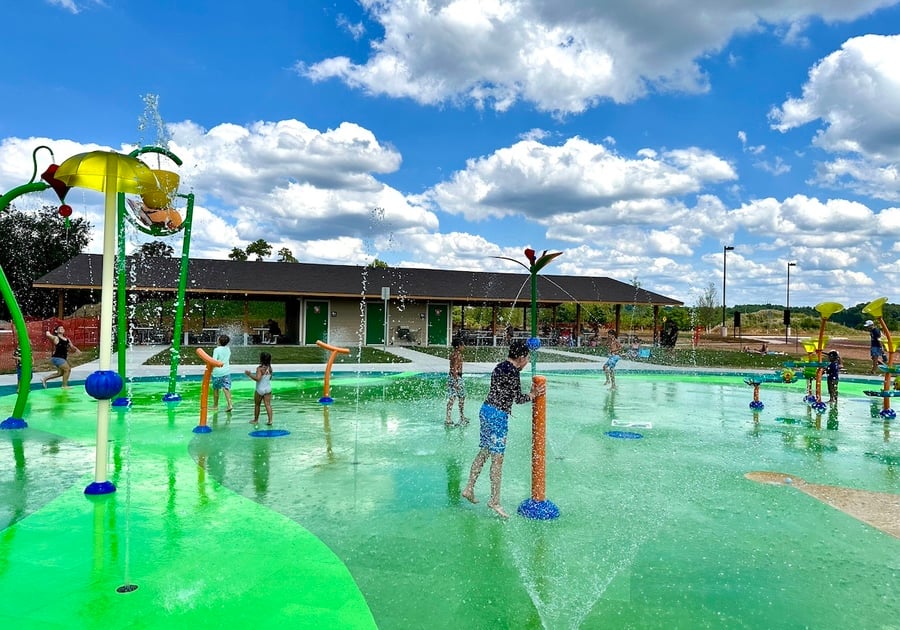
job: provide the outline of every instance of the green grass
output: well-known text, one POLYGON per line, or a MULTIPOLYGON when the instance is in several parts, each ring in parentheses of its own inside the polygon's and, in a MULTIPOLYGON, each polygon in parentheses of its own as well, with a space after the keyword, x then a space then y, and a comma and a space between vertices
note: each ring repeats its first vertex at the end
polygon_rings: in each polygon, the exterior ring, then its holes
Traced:
MULTIPOLYGON (((785 361, 804 361, 804 353, 787 355, 775 354, 763 355, 741 351, 737 343, 734 350, 722 349, 678 347, 670 351, 654 347, 650 358, 640 360, 644 364, 692 367, 696 366, 741 369, 773 369, 781 367, 785 361)), ((273 364, 326 364, 330 353, 317 347, 285 345, 281 346, 232 346, 231 364, 252 365, 258 363, 260 351, 272 353, 273 364)), ((410 361, 376 347, 363 347, 361 357, 359 348, 350 348, 350 354, 339 354, 334 362, 344 364, 349 363, 396 364, 410 361)), ((507 347, 469 346, 464 349, 464 362, 495 363, 506 358, 507 347)), ((850 374, 868 374, 871 368, 870 360, 843 359, 846 372, 850 374)), ((70 364, 74 366, 96 360, 99 350, 95 347, 69 357, 70 364)), ((607 348, 601 347, 560 348, 575 355, 607 356, 607 348)), ((198 346, 183 346, 181 364, 200 366, 201 362, 195 351, 198 346)), ((441 358, 449 358, 449 347, 415 347, 415 351, 441 358)), ((576 356, 542 353, 541 360, 557 362, 578 362, 587 360, 576 356)), ((169 365, 170 357, 167 349, 147 360, 147 365, 169 365)), ((48 359, 42 359, 35 362, 34 371, 49 371, 53 369, 48 359)))
MULTIPOLYGON (((238 346, 232 347, 230 363, 235 364, 258 364, 260 352, 270 352, 273 365, 284 364, 326 364, 331 353, 318 347, 283 345, 285 346, 275 346, 238 346)), ((338 354, 334 363, 408 363, 408 360, 384 351, 376 347, 362 347, 360 356, 360 348, 350 348, 350 354, 338 354)), ((182 346, 181 365, 199 365, 203 363, 196 353, 197 346, 182 346)), ((146 361, 146 365, 170 365, 170 352, 166 350, 155 355, 146 361)), ((201 346, 208 351, 208 346, 201 346)))
MULTIPOLYGON (((502 361, 507 357, 508 350, 507 346, 466 346, 463 351, 463 357, 465 362, 494 363, 502 361)), ((583 362, 588 360, 575 356, 569 356, 552 353, 542 353, 539 360, 558 362, 583 362)), ((415 347, 416 351, 438 357, 449 359, 450 347, 415 347)))
MULTIPOLYGON (((798 355, 788 354, 761 354, 739 350, 737 347, 733 350, 724 349, 686 348, 677 347, 673 349, 652 348, 650 359, 641 359, 643 363, 671 366, 731 368, 736 369, 780 369, 786 361, 805 361, 807 356, 803 353, 798 355)), ((872 366, 869 360, 857 360, 844 358, 843 362, 846 372, 853 374, 867 374, 872 366)), ((607 350, 602 347, 567 348, 568 351, 599 356, 606 356, 607 350)))

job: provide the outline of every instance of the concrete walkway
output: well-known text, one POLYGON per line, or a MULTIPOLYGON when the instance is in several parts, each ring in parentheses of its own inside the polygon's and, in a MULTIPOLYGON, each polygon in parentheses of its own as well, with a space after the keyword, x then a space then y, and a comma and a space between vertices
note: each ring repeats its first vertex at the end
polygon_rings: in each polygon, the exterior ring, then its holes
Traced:
MULTIPOLYGON (((332 368, 334 373, 362 371, 395 372, 445 372, 448 368, 448 360, 407 347, 390 347, 389 352, 410 362, 407 363, 369 363, 365 364, 335 363, 332 368)), ((539 365, 542 370, 553 371, 599 371, 600 365, 606 360, 605 356, 587 355, 546 348, 540 350, 539 365), (582 361, 552 361, 552 355, 579 357, 582 361)), ((168 377, 170 365, 146 365, 145 361, 170 347, 166 345, 139 345, 129 348, 126 359, 126 373, 132 377, 168 377)), ((278 364, 275 370, 285 372, 323 372, 326 363, 305 364, 278 364)), ((70 378, 71 382, 81 382, 100 367, 98 360, 73 367, 70 378)), ((617 366, 620 370, 666 369, 666 367, 622 359, 617 366)), ((467 373, 490 373, 494 366, 495 362, 466 362, 464 368, 467 373)), ((202 376, 205 368, 201 365, 181 365, 178 370, 179 376, 202 376)), ((15 374, 0 374, 0 386, 17 384, 15 374)), ((35 371, 32 380, 32 387, 40 387, 41 378, 55 372, 35 371)), ((240 373, 247 369, 254 370, 257 366, 231 363, 232 373, 240 373)), ((115 352, 111 361, 111 369, 117 369, 118 360, 115 352)), ((47 383, 49 387, 59 387, 61 382, 58 378, 47 383)))
MULTIPOLYGON (((404 363, 335 363, 332 368, 334 373, 363 371, 368 372, 407 372, 440 373, 448 370, 448 359, 417 351, 412 347, 394 346, 387 349, 391 353, 410 362, 404 363)), ((593 372, 599 373, 607 357, 573 352, 554 348, 541 348, 539 352, 539 370, 551 372, 568 371, 593 372), (553 361, 554 355, 580 360, 553 361)), ((169 377, 170 365, 145 365, 148 359, 167 349, 168 345, 140 345, 130 348, 127 355, 126 372, 130 377, 169 377)), ((623 358, 618 362, 617 369, 620 373, 647 371, 685 371, 715 373, 770 373, 772 369, 728 369, 698 366, 668 366, 623 358)), ((276 364, 276 372, 324 372, 325 363, 304 364, 276 364)), ((74 382, 82 382, 100 366, 96 360, 73 368, 70 380, 74 382)), ((496 362, 473 362, 465 361, 464 371, 469 374, 490 373, 496 362)), ((181 365, 177 371, 180 377, 202 376, 205 367, 201 365, 181 365)), ((257 364, 245 365, 231 363, 232 373, 241 374, 245 369, 254 370, 257 364)), ((16 384, 15 374, 1 374, 0 386, 16 384)), ((35 372, 32 381, 32 388, 40 388, 40 378, 53 372, 35 372)), ((49 382, 49 387, 60 387, 60 379, 55 379, 49 382)), ((111 363, 113 369, 117 369, 117 356, 114 352, 111 363)), ((881 377, 871 377, 877 381, 881 377)))

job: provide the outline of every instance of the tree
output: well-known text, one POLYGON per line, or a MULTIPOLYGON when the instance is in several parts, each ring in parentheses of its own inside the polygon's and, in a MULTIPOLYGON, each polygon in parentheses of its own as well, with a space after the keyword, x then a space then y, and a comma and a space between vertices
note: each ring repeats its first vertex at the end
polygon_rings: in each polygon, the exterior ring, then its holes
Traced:
POLYGON ((262 261, 266 257, 271 255, 272 251, 272 246, 263 239, 258 239, 246 247, 246 255, 256 255, 256 261, 262 261))
MULTIPOLYGON (((55 314, 57 299, 55 292, 31 287, 34 281, 65 263, 83 251, 90 241, 91 224, 82 218, 70 218, 67 227, 56 206, 44 206, 37 212, 20 211, 13 206, 0 213, 0 232, 4 240, 4 247, 0 248, 0 265, 8 279, 23 314, 36 317, 47 317, 55 314)), ((0 304, 0 319, 10 319, 10 313, 5 304, 0 304)))
POLYGON ((290 249, 286 247, 282 247, 278 252, 278 262, 283 262, 294 263, 299 262, 293 255, 290 249))
POLYGON ((375 257, 368 266, 370 268, 375 268, 386 269, 390 266, 385 262, 375 257))
POLYGON ((233 247, 232 252, 228 256, 228 258, 234 261, 247 261, 248 257, 247 253, 242 249, 237 247, 233 247))
POLYGON ((714 325, 717 320, 717 311, 718 297, 716 287, 713 282, 710 281, 705 291, 698 297, 697 306, 697 311, 698 323, 704 326, 708 329, 714 325))
POLYGON ((170 245, 162 241, 154 240, 141 245, 139 249, 133 254, 133 258, 137 261, 141 261, 149 258, 172 257, 174 254, 174 248, 170 245))

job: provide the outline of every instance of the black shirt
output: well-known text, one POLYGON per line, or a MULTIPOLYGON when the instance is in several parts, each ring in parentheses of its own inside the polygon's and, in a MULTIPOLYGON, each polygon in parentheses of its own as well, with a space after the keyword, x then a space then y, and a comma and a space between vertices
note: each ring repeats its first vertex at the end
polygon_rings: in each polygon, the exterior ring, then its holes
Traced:
POLYGON ((507 360, 498 364, 492 372, 490 388, 485 403, 509 414, 513 404, 519 404, 529 401, 528 395, 522 393, 520 375, 520 370, 507 360))
POLYGON ((881 349, 882 345, 880 340, 881 336, 881 331, 876 327, 872 327, 869 332, 870 332, 871 347, 881 349))

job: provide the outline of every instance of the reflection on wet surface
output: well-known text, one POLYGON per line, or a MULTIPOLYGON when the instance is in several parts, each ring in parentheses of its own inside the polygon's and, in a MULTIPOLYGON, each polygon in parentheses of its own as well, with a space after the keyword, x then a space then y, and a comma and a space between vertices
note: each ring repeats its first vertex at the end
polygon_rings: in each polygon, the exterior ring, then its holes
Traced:
MULTIPOLYGON (((116 518, 117 564, 124 563, 127 518, 137 530, 147 518, 158 519, 153 546, 159 564, 222 563, 258 570, 270 561, 260 556, 240 561, 238 551, 276 545, 295 523, 315 535, 346 565, 380 628, 437 627, 776 627, 784 624, 815 627, 891 626, 900 611, 895 598, 900 541, 805 494, 747 480, 749 471, 780 470, 813 484, 897 495, 900 491, 900 446, 887 425, 854 399, 854 383, 842 382, 842 403, 818 415, 803 404, 803 385, 762 387, 763 411, 749 410, 750 395, 739 377, 619 375, 617 391, 605 390, 596 376, 552 375, 548 376, 547 495, 563 513, 557 521, 498 520, 486 506, 488 475, 477 486, 478 506, 458 499, 478 442, 477 410, 486 391, 487 376, 467 378, 469 427, 444 428, 445 384, 442 376, 346 375, 332 381, 333 406, 320 405, 321 380, 278 379, 274 401, 277 437, 251 437, 252 388, 235 386, 235 413, 210 413, 211 434, 195 434, 197 384, 185 384, 182 404, 167 408, 157 401, 159 394, 137 384, 134 407, 112 419, 111 464, 118 490, 102 519, 116 518), (217 531, 218 544, 198 553, 192 538, 199 527, 217 531), (630 425, 644 436, 639 440, 610 439, 605 432, 630 425), (256 518, 256 528, 247 540, 233 531, 256 518)), ((65 401, 65 416, 51 415, 52 395, 34 395, 28 430, 0 436, 8 446, 4 469, 4 519, 29 523, 28 517, 90 474, 93 451, 90 401, 65 401), (55 465, 52 483, 35 471, 55 465)), ((530 494, 530 407, 514 409, 504 470, 503 503, 510 513, 530 494)), ((254 592, 233 584, 229 596, 249 609, 256 601, 254 592)), ((274 551, 274 557, 309 573, 307 559, 274 551)), ((139 598, 154 576, 131 569, 139 598)), ((186 615, 178 597, 166 592, 172 614, 186 615)), ((132 553, 148 541, 132 540, 132 553)))

